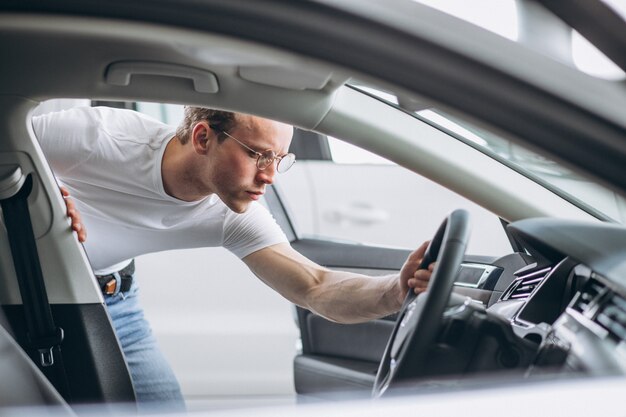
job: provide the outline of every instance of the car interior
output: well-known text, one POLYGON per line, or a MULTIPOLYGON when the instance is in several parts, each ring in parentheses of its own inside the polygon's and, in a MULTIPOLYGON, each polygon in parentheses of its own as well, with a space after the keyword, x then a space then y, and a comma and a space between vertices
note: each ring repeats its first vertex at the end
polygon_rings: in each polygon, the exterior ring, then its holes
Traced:
MULTIPOLYGON (((4 317, 0 328, 1 366, 7 376, 0 390, 0 407, 56 405, 70 415, 82 404, 133 404, 135 396, 130 376, 87 257, 68 225, 63 200, 29 121, 39 102, 60 97, 116 102, 143 101, 203 106, 259 115, 297 126, 298 153, 313 160, 323 154, 327 135, 374 152, 473 201, 499 217, 512 249, 505 257, 465 253, 472 225, 468 211, 460 209, 432 222, 441 225, 432 237, 428 259, 439 262, 426 295, 408 296, 398 314, 359 324, 337 324, 297 306, 297 320, 303 345, 293 364, 295 390, 302 401, 341 398, 384 397, 397 390, 406 393, 497 375, 520 381, 626 374, 623 348, 626 336, 626 227, 506 163, 448 130, 415 116, 416 108, 438 108, 516 141, 541 152, 531 141, 542 142, 542 132, 527 133, 511 118, 497 123, 463 111, 470 103, 460 103, 458 108, 437 94, 446 87, 428 79, 418 95, 400 77, 397 85, 365 72, 323 60, 321 56, 244 36, 200 26, 160 23, 158 19, 127 20, 128 9, 100 16, 87 7, 79 13, 17 10, 0 13, 0 40, 5 56, 0 83, 0 301, 4 317), (396 94, 401 103, 394 106, 358 87, 369 84, 396 94)), ((520 46, 423 6, 415 5, 429 31, 423 38, 451 53, 462 47, 482 69, 490 65, 498 81, 482 83, 484 90, 499 89, 498 82, 534 86, 526 107, 538 109, 542 99, 565 96, 563 102, 595 120, 588 137, 605 128, 623 139, 626 130, 621 113, 626 106, 624 89, 586 76, 520 46), (435 22, 445 23, 448 34, 433 27, 435 22), (602 98, 590 103, 587 90, 602 98), (514 81, 497 77, 508 70, 514 81)), ((399 271, 411 249, 378 246, 301 234, 292 219, 280 181, 266 194, 265 202, 295 248, 313 261, 331 268, 382 275, 399 271)), ((553 111, 537 115, 537 126, 553 131, 562 124, 559 102, 554 98, 553 111)), ((523 96, 514 94, 502 112, 517 113, 524 122, 523 96)), ((469 69, 459 84, 471 85, 473 72, 469 69)), ((483 112, 501 102, 495 100, 482 104, 483 112)), ((613 184, 611 189, 622 195, 624 190, 613 184)))

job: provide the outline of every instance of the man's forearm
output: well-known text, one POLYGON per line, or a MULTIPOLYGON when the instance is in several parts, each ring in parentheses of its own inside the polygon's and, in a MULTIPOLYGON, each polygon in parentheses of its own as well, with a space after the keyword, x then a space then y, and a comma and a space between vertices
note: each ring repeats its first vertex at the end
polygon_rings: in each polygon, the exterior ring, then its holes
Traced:
POLYGON ((344 323, 358 323, 385 316, 395 312, 399 309, 409 287, 416 292, 425 291, 430 275, 430 270, 418 270, 426 245, 424 244, 410 255, 398 274, 375 277, 340 271, 330 270, 308 259, 297 252, 287 244, 278 244, 260 250, 245 257, 244 261, 256 275, 268 285, 290 301, 333 321, 344 323))
POLYGON ((306 307, 318 314, 332 321, 343 323, 356 323, 363 322, 388 315, 397 311, 405 294, 401 294, 400 282, 397 274, 375 277, 339 271, 327 271, 322 281, 323 285, 316 286, 309 291, 306 296, 306 307))

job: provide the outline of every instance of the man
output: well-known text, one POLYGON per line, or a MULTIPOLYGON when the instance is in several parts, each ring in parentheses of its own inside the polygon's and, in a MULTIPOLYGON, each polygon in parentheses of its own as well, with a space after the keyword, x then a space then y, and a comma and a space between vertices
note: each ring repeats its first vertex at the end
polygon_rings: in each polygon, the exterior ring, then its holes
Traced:
POLYGON ((387 315, 398 310, 408 289, 418 292, 425 290, 432 269, 417 270, 427 244, 410 254, 399 275, 374 278, 352 273, 333 271, 316 264, 292 249, 285 236, 266 209, 257 202, 279 172, 285 172, 293 163, 296 157, 288 152, 293 132, 292 126, 254 116, 187 106, 184 119, 177 130, 136 112, 107 108, 79 108, 32 118, 34 130, 66 196, 69 192, 76 201, 68 200, 68 212, 73 218, 73 226, 81 239, 85 238, 78 211, 90 235, 85 248, 105 295, 105 300, 130 369, 140 406, 152 403, 183 404, 178 383, 158 348, 137 299, 137 287, 130 278, 120 282, 110 277, 132 276, 134 269, 132 258, 142 254, 170 249, 210 246, 224 246, 242 259, 261 280, 292 302, 332 320, 345 323, 360 322, 387 315))

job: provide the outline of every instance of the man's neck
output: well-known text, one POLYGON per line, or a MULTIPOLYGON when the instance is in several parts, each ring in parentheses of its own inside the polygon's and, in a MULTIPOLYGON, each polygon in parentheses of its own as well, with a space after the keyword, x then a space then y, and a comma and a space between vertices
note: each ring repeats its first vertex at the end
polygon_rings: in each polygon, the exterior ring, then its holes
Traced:
POLYGON ((181 142, 175 137, 169 141, 164 152, 161 164, 161 174, 164 190, 170 196, 183 201, 190 202, 201 200, 210 195, 210 192, 201 192, 197 185, 197 180, 192 173, 193 164, 190 160, 186 146, 180 143, 181 142))

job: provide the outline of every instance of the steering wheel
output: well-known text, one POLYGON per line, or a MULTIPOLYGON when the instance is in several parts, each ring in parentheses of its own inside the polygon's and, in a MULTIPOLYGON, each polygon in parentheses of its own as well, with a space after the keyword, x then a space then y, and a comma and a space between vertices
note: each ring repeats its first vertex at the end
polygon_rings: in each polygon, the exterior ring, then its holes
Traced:
POLYGON ((443 222, 428 247, 419 268, 427 268, 433 261, 437 262, 426 291, 418 296, 410 289, 408 292, 384 352, 376 377, 372 395, 376 398, 381 396, 393 382, 416 377, 423 373, 425 363, 430 346, 435 342, 448 301, 464 255, 470 232, 468 211, 460 209, 452 212, 443 222))

